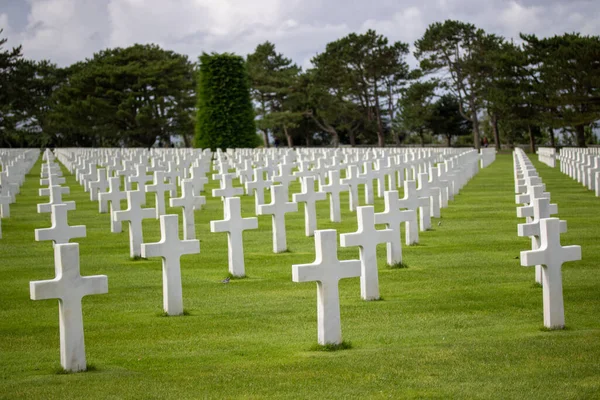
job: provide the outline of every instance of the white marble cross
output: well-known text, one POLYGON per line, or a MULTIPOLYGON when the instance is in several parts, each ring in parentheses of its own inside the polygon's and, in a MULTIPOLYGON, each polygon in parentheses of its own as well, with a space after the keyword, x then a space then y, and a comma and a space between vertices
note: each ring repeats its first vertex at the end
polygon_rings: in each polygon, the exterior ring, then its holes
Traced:
POLYGON ((540 232, 541 244, 538 250, 523 251, 520 253, 521 263, 522 266, 544 265, 545 267, 542 275, 544 322, 544 326, 551 329, 561 329, 565 326, 564 317, 564 309, 561 268, 562 264, 569 261, 581 260, 581 246, 561 246, 560 239, 560 222, 558 218, 540 219, 540 232))
POLYGON ((11 197, 8 195, 4 195, 2 194, 2 190, 0 190, 0 217, 3 218, 9 218, 10 216, 10 211, 11 197))
MULTIPOLYGON (((108 192, 100 193, 99 196, 99 212, 102 213, 109 211, 112 217, 113 212, 121 210, 121 201, 126 199, 126 192, 121 191, 120 188, 121 178, 118 176, 109 178, 109 188, 108 192), (108 207, 108 203, 110 203, 110 208, 108 207)), ((115 221, 111 216, 111 233, 118 233, 122 232, 122 225, 120 221, 115 221)))
POLYGON ((50 196, 49 203, 38 204, 37 207, 38 213, 47 213, 52 212, 52 205, 60 204, 64 204, 67 206, 67 210, 75 210, 76 206, 74 201, 62 201, 62 190, 61 186, 54 186, 50 187, 50 196))
POLYGON ((316 206, 316 201, 326 200, 326 193, 314 190, 315 177, 311 176, 306 176, 301 179, 301 184, 302 192, 293 194, 293 201, 297 203, 304 203, 305 215, 305 233, 307 237, 313 236, 317 227, 316 206))
POLYGON ((273 183, 280 183, 285 189, 286 198, 289 198, 289 185, 293 182, 297 181, 298 177, 292 174, 292 170, 295 164, 279 164, 278 168, 279 174, 273 177, 273 183))
POLYGON ((141 245, 141 254, 143 258, 154 257, 162 257, 163 295, 163 307, 165 312, 169 315, 183 315, 182 285, 181 280, 180 257, 187 254, 196 254, 200 252, 199 240, 179 240, 178 215, 162 215, 160 217, 161 239, 158 243, 145 243, 141 245))
POLYGON ((170 198, 170 207, 183 207, 183 231, 185 240, 189 240, 196 239, 195 228, 195 220, 194 211, 201 209, 202 205, 206 204, 205 196, 197 196, 193 194, 193 184, 191 180, 185 179, 182 182, 182 195, 178 198, 170 198))
POLYGON ((243 230, 258 229, 258 221, 256 217, 246 218, 242 218, 241 213, 241 200, 237 197, 230 197, 225 199, 224 210, 224 220, 212 221, 210 223, 211 232, 227 232, 228 240, 228 255, 229 271, 233 276, 240 277, 245 276, 244 248, 243 243, 243 230))
POLYGON ((440 218, 441 214, 442 196, 442 188, 438 178, 438 173, 437 168, 433 167, 429 175, 429 187, 431 198, 431 203, 430 216, 433 218, 440 218))
POLYGON ((273 253, 279 253, 287 250, 286 235, 285 214, 289 212, 296 212, 298 209, 298 204, 294 202, 287 202, 285 190, 282 186, 271 186, 271 203, 267 204, 259 205, 258 215, 272 215, 273 245, 273 253))
MULTIPOLYGON (((380 298, 379 287, 377 257, 377 245, 381 243, 385 243, 389 244, 396 240, 395 236, 399 232, 389 229, 379 230, 375 229, 375 215, 373 206, 361 206, 357 208, 357 216, 358 228, 357 232, 341 234, 340 239, 341 247, 360 246, 361 274, 360 280, 361 296, 364 300, 377 300, 380 298)), ((398 234, 397 240, 401 239, 398 234)))
POLYGON ((348 191, 349 189, 348 185, 343 184, 342 185, 340 181, 339 170, 328 171, 329 183, 325 185, 321 185, 320 190, 321 191, 329 194, 330 204, 330 220, 333 222, 341 222, 340 195, 341 192, 348 191))
MULTIPOLYGON (((46 178, 40 179, 40 185, 44 186, 48 186, 59 185, 65 184, 65 178, 58 174, 51 174, 46 178)), ((40 193, 40 196, 48 195, 49 194, 44 194, 40 193)))
POLYGON ((363 172, 358 174, 361 178, 365 179, 365 204, 374 204, 373 185, 373 180, 376 178, 377 174, 373 169, 371 160, 363 163, 363 172))
MULTIPOLYGON (((392 239, 386 244, 387 256, 387 264, 392 265, 402 262, 401 225, 404 221, 406 225, 405 232, 406 237, 405 240, 407 245, 415 243, 414 238, 410 235, 416 233, 418 235, 416 211, 410 210, 400 211, 400 201, 398 198, 398 191, 385 191, 384 198, 385 208, 383 212, 375 213, 374 218, 375 224, 386 224, 386 227, 393 231, 392 239)), ((418 242, 418 238, 415 240, 418 242)))
POLYGON ((340 279, 358 277, 361 273, 361 260, 348 260, 340 261, 337 256, 337 230, 316 230, 315 235, 315 245, 316 259, 312 264, 292 265, 292 281, 297 282, 304 282, 317 281, 317 310, 318 332, 318 343, 322 345, 331 344, 340 344, 342 340, 340 314, 339 291, 338 283, 340 279))
MULTIPOLYGON (((558 206, 555 204, 550 204, 550 200, 547 198, 534 198, 530 206, 519 207, 520 210, 524 212, 531 207, 532 209, 532 215, 526 213, 528 217, 532 217, 531 221, 523 224, 518 224, 518 236, 523 237, 527 236, 531 238, 532 250, 537 250, 541 244, 540 233, 540 219, 549 218, 554 214, 558 214, 558 206)), ((543 269, 541 265, 535 265, 535 279, 537 283, 542 284, 543 282, 543 269)), ((567 221, 560 221, 560 233, 564 233, 567 232, 567 221)))
MULTIPOLYGON (((139 164, 135 166, 136 174, 127 178, 126 179, 126 188, 128 192, 133 189, 131 185, 133 183, 137 183, 137 190, 146 193, 145 187, 146 183, 153 180, 153 175, 147 175, 147 166, 139 164)), ((145 198, 143 204, 141 205, 145 205, 145 198)))
POLYGON ((418 173, 418 181, 419 187, 416 191, 418 197, 419 211, 419 216, 420 230, 425 231, 431 228, 431 193, 429 189, 429 182, 427 173, 418 173))
POLYGON ((54 249, 55 255, 55 267, 56 277, 51 280, 30 282, 30 296, 32 300, 59 299, 59 307, 60 357, 62 366, 65 370, 74 372, 83 371, 87 369, 85 351, 83 322, 81 301, 84 296, 96 294, 103 294, 108 292, 108 281, 106 276, 102 275, 81 277, 80 273, 79 244, 75 243, 57 244, 54 249))
POLYGON ((243 188, 233 186, 233 179, 235 178, 235 174, 231 173, 225 173, 221 175, 221 187, 218 189, 212 189, 212 197, 221 197, 223 201, 223 199, 229 197, 240 196, 244 194, 243 188))
POLYGON ((74 226, 69 226, 67 220, 67 215, 68 207, 64 204, 59 204, 55 205, 52 205, 52 209, 51 218, 52 224, 50 228, 35 229, 35 240, 38 241, 52 240, 54 244, 63 244, 68 243, 71 239, 76 238, 86 237, 86 228, 84 225, 74 226))
POLYGON ((266 172, 266 168, 261 167, 254 169, 254 180, 245 183, 246 192, 249 196, 253 190, 255 193, 255 214, 258 215, 259 213, 259 206, 264 204, 264 190, 270 187, 272 182, 268 179, 264 179, 264 173, 266 172))
POLYGON ((355 165, 349 165, 347 171, 347 177, 341 180, 341 183, 349 186, 349 207, 350 211, 354 211, 359 204, 358 192, 358 188, 360 184, 366 184, 367 179, 359 175, 358 167, 355 165))
POLYGON ((153 184, 146 185, 146 192, 155 194, 155 205, 156 217, 157 219, 162 215, 166 214, 165 192, 171 192, 174 187, 176 190, 176 184, 172 182, 167 183, 165 179, 165 173, 162 171, 154 171, 153 184))
POLYGON ((143 242, 143 237, 142 220, 144 219, 155 218, 155 209, 151 208, 142 209, 145 198, 145 192, 137 190, 139 191, 127 191, 127 197, 128 209, 121 211, 115 211, 112 215, 113 220, 121 222, 128 221, 129 223, 130 250, 130 256, 133 258, 141 255, 141 245, 143 242))
POLYGON ((416 218, 417 212, 419 205, 419 201, 416 189, 416 182, 413 180, 408 180, 404 182, 404 197, 398 200, 398 204, 399 208, 405 208, 408 210, 413 210, 415 213, 415 223, 407 222, 406 227, 406 244, 409 245, 414 244, 419 242, 419 227, 416 222, 416 218))
POLYGON ((199 196, 202 191, 204 191, 204 185, 208 183, 208 179, 205 175, 205 168, 200 166, 190 168, 190 178, 188 178, 192 181, 193 187, 193 196, 199 196))
POLYGON ((90 181, 88 185, 90 193, 90 200, 95 202, 98 198, 98 194, 106 191, 108 187, 108 184, 106 170, 105 168, 100 168, 96 170, 97 176, 97 181, 90 181))
MULTIPOLYGON (((385 184, 386 178, 390 172, 390 165, 388 159, 377 159, 375 163, 376 167, 374 171, 375 177, 377 181, 377 193, 380 198, 384 196, 385 188, 385 184)), ((395 188, 390 188, 390 190, 395 189, 395 188)))

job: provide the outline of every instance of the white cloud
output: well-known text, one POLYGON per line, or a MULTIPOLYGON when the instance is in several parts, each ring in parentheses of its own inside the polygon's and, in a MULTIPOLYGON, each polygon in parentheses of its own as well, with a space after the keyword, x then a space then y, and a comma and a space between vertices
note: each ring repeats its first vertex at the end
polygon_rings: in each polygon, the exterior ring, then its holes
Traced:
POLYGON ((402 41, 411 44, 422 35, 430 23, 451 18, 473 23, 489 32, 515 39, 520 31, 545 36, 575 31, 595 35, 600 34, 600 3, 596 1, 575 0, 567 2, 556 0, 487 0, 483 7, 481 0, 359 0, 350 2, 343 0, 164 0, 28 0, 17 4, 21 9, 25 23, 14 17, 15 9, 3 9, 0 15, 0 26, 5 28, 4 37, 8 37, 10 45, 23 44, 23 51, 26 57, 37 59, 48 58, 62 66, 81 60, 104 48, 118 46, 128 46, 134 43, 155 43, 165 48, 187 54, 194 60, 202 51, 235 52, 244 56, 265 40, 274 42, 277 49, 303 67, 309 66, 311 57, 324 50, 326 44, 354 31, 362 32, 370 28, 394 41, 402 41))

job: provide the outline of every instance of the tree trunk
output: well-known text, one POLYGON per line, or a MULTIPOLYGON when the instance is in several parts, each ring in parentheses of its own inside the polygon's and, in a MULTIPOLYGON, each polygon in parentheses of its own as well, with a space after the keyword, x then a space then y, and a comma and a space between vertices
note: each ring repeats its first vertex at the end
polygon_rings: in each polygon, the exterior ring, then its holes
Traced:
POLYGON ((293 147, 293 139, 291 135, 289 133, 287 126, 284 125, 283 127, 285 135, 286 135, 288 147, 291 148, 293 147))
POLYGON ((350 143, 351 147, 355 147, 356 145, 356 137, 355 132, 354 130, 350 130, 349 135, 350 143))
POLYGON ((265 130, 263 130, 263 140, 264 146, 265 148, 269 148, 268 132, 265 130))
POLYGON ((393 131, 394 142, 396 146, 400 146, 401 145, 399 132, 397 131, 393 131))
POLYGON ((308 129, 307 128, 305 135, 306 147, 312 147, 312 132, 308 129))
POLYGON ((424 147, 424 133, 422 129, 420 130, 419 131, 420 140, 421 144, 421 147, 424 147))
POLYGON ((186 134, 182 134, 183 142, 184 140, 184 145, 186 148, 190 147, 189 140, 189 139, 186 134))
POLYGON ((577 146, 580 147, 587 147, 585 141, 585 125, 581 124, 576 126, 575 127, 577 146))
POLYGON ((554 148, 556 147, 555 142, 554 130, 551 128, 549 128, 550 143, 552 148, 554 148))
POLYGON ((528 130, 530 142, 530 149, 533 155, 536 151, 535 146, 535 140, 533 131, 531 128, 531 126, 528 126, 528 130))
POLYGON ((385 140, 383 131, 383 127, 379 105, 379 101, 377 93, 375 95, 375 108, 377 123, 378 146, 380 147, 384 147, 385 145, 385 140))
POLYGON ((498 123, 498 118, 497 114, 493 113, 491 115, 491 119, 490 119, 492 131, 493 132, 496 149, 498 152, 501 148, 501 144, 500 141, 498 123))
POLYGON ((332 146, 337 148, 338 146, 339 148, 339 137, 338 132, 332 129, 332 130, 328 131, 332 134, 332 146))
POLYGON ((451 147, 451 143, 452 137, 451 135, 446 135, 447 143, 447 147, 451 147))
POLYGON ((480 139, 480 135, 478 119, 477 110, 475 107, 475 103, 473 99, 471 99, 469 105, 471 109, 471 116, 473 125, 474 147, 478 150, 479 150, 481 146, 480 139))

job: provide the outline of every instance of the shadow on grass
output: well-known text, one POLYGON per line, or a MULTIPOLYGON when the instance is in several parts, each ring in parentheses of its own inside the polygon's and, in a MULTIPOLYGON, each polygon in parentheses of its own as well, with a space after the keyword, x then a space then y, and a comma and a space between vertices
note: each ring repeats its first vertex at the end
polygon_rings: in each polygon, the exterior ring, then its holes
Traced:
POLYGON ((390 269, 404 269, 409 268, 407 264, 403 262, 397 262, 399 263, 389 264, 386 266, 390 269))
POLYGON ((88 363, 86 366, 86 370, 82 371, 69 371, 65 369, 61 366, 57 367, 53 372, 57 375, 68 375, 77 373, 92 372, 98 371, 98 369, 95 365, 91 364, 88 363))
POLYGON ((326 345, 317 344, 313 345, 310 349, 312 351, 318 351, 331 352, 350 349, 353 347, 351 343, 352 342, 344 341, 340 342, 342 343, 336 344, 324 344, 326 345))
POLYGON ((539 328, 540 331, 545 332, 554 332, 559 331, 557 332, 563 331, 567 331, 571 330, 568 326, 560 327, 550 328, 543 326, 539 328))
POLYGON ((192 315, 188 310, 184 309, 182 313, 183 314, 175 315, 170 315, 165 311, 160 312, 156 314, 159 317, 177 317, 190 316, 192 315))

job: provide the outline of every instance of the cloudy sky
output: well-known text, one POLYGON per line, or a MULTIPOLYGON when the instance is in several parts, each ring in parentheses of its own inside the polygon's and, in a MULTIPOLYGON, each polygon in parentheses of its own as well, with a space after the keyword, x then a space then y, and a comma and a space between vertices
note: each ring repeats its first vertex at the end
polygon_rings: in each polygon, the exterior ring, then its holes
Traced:
POLYGON ((534 33, 541 37, 568 32, 578 32, 600 36, 600 0, 595 0, 0 0, 0 29, 4 29, 2 36, 9 39, 8 46, 22 45, 25 57, 35 59, 49 59, 62 67, 89 57, 103 48, 128 46, 135 43, 155 43, 167 49, 186 54, 194 61, 202 51, 233 52, 245 56, 266 39, 276 44, 276 49, 304 67, 308 66, 310 58, 323 50, 326 44, 351 32, 362 32, 371 28, 395 41, 400 40, 411 44, 423 34, 429 23, 449 19, 456 19, 472 23, 485 30, 508 38, 517 37, 519 32, 534 33))

